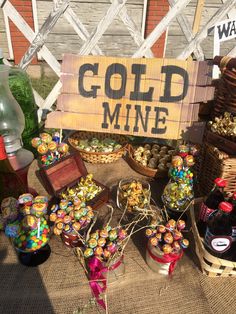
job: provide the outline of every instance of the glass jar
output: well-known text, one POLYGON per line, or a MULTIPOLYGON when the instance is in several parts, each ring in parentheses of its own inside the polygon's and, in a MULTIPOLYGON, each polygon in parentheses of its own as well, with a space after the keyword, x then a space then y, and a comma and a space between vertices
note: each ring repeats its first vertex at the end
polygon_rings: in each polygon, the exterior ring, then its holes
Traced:
POLYGON ((127 213, 136 214, 142 213, 142 210, 147 209, 150 205, 150 200, 151 196, 150 185, 149 183, 138 178, 131 178, 127 179, 124 179, 120 180, 117 191, 117 206, 123 211, 127 210, 127 213))

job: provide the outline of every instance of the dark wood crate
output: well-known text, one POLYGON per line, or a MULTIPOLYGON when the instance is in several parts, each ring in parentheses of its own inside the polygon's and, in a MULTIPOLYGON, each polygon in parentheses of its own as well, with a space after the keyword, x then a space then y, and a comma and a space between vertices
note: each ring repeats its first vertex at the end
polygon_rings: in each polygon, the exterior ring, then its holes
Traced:
POLYGON ((208 130, 205 135, 205 141, 214 146, 230 155, 236 155, 236 142, 234 142, 231 140, 221 136, 208 130))

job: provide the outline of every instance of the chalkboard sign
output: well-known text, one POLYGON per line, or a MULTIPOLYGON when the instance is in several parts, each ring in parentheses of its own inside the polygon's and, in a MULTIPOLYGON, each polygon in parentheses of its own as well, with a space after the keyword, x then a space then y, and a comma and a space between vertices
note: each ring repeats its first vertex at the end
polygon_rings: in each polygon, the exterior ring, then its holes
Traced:
POLYGON ((61 79, 62 85, 61 92, 57 102, 57 110, 49 114, 46 123, 47 128, 56 128, 95 131, 139 136, 154 137, 169 139, 179 139, 183 133, 187 131, 194 121, 198 121, 199 102, 205 102, 213 98, 214 89, 211 85, 211 79, 212 65, 206 61, 199 62, 170 59, 147 59, 117 58, 101 56, 81 56, 66 54, 63 59, 61 70, 61 79))

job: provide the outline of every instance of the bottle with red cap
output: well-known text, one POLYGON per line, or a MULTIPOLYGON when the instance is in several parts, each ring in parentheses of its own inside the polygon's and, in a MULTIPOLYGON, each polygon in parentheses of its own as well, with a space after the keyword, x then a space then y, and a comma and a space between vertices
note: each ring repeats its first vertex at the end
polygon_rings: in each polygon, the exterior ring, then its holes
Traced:
POLYGON ((232 229, 232 233, 233 241, 236 242, 236 192, 235 192, 233 193, 232 193, 229 199, 229 202, 232 204, 233 208, 231 215, 231 221, 232 229))
POLYGON ((3 136, 0 135, 0 205, 2 200, 6 197, 12 196, 13 197, 18 198, 19 195, 24 193, 27 192, 27 189, 22 181, 15 171, 13 169, 8 159, 6 152, 4 143, 3 136))
POLYGON ((219 209, 218 208, 219 204, 225 200, 224 189, 227 185, 227 181, 221 178, 216 178, 214 181, 214 186, 213 188, 208 195, 207 198, 201 205, 198 224, 197 224, 200 235, 203 236, 205 232, 206 228, 206 223, 210 214, 214 212, 214 211, 219 209))
POLYGON ((204 240, 206 246, 212 255, 222 258, 227 258, 233 240, 232 237, 232 232, 231 215, 233 208, 232 204, 228 202, 221 202, 217 211, 214 211, 209 217, 207 223, 207 227, 204 240))

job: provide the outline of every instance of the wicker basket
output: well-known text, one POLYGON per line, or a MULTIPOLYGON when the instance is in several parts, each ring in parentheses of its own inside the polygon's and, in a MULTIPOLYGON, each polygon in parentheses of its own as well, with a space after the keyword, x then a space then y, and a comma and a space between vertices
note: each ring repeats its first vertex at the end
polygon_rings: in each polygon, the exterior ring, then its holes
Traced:
POLYGON ((214 58, 214 64, 217 64, 220 68, 221 72, 221 76, 219 80, 217 80, 215 94, 215 104, 212 113, 212 118, 222 115, 226 111, 230 112, 235 115, 236 113, 236 72, 235 70, 236 58, 224 57, 222 58, 216 57, 216 61, 214 58))
POLYGON ((73 147, 79 151, 82 158, 84 160, 87 162, 95 164, 99 163, 104 164, 111 163, 117 160, 123 156, 126 150, 126 145, 127 141, 126 137, 121 135, 115 134, 111 134, 95 132, 77 131, 68 139, 69 144, 73 147), (123 146, 119 149, 113 152, 108 153, 102 152, 88 152, 84 150, 79 149, 76 144, 79 140, 83 140, 88 139, 95 137, 99 139, 100 140, 107 138, 108 136, 123 146))
POLYGON ((202 163, 200 168, 199 177, 200 188, 203 193, 203 195, 207 195, 212 189, 214 184, 214 180, 218 177, 220 177, 227 180, 228 183, 225 189, 226 192, 236 192, 236 155, 229 155, 210 144, 206 143, 203 147, 202 152, 202 163))
POLYGON ((195 243, 195 251, 200 263, 202 272, 206 275, 210 277, 223 277, 236 276, 236 262, 231 262, 231 261, 218 258, 210 254, 204 247, 203 243, 203 239, 200 237, 196 223, 200 206, 204 198, 200 198, 195 200, 195 206, 190 208, 190 214, 192 225, 192 229, 194 237, 195 243))
POLYGON ((142 165, 133 158, 134 153, 134 149, 132 145, 128 145, 128 152, 125 159, 131 168, 137 172, 145 176, 150 177, 160 178, 167 177, 168 175, 168 169, 164 170, 156 169, 149 168, 142 165))

